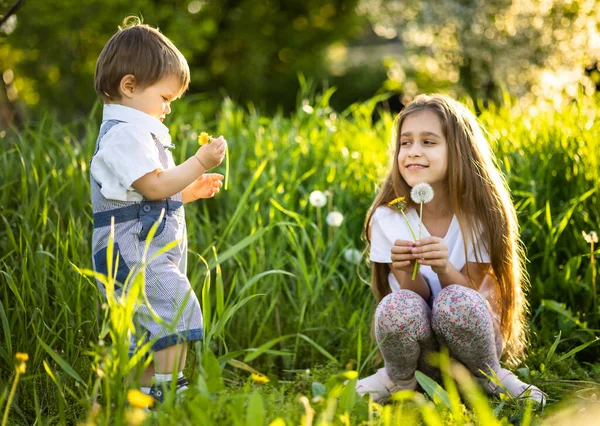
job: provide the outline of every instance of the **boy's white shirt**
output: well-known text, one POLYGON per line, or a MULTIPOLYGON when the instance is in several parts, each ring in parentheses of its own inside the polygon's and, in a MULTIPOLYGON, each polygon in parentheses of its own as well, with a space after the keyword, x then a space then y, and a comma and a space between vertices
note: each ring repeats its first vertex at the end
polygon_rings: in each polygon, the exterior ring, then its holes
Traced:
MULTIPOLYGON (((379 206, 372 216, 370 260, 374 262, 391 264, 391 249, 397 239, 413 241, 412 235, 401 213, 385 206, 379 206)), ((471 242, 467 248, 467 254, 465 258, 464 242, 457 216, 453 216, 451 223, 443 240, 448 249, 448 260, 458 271, 462 270, 467 261, 471 262, 490 263, 489 254, 484 245, 478 242, 478 234, 475 235, 475 242, 471 242)), ((420 272, 428 282, 434 297, 438 295, 442 289, 438 276, 428 265, 421 265, 420 272)), ((415 209, 408 209, 405 213, 415 234, 418 239, 419 217, 415 209)), ((490 298, 495 296, 489 286, 488 279, 485 284, 479 289, 479 293, 490 303, 495 317, 498 313, 491 302, 490 298)), ((394 275, 390 271, 388 279, 392 292, 400 291, 400 286, 394 275)), ((421 232, 421 239, 430 235, 428 230, 422 225, 421 232)))
POLYGON ((103 108, 103 122, 109 120, 117 120, 122 122, 115 125, 103 136, 100 148, 93 158, 91 164, 90 171, 95 180, 101 185, 101 193, 108 199, 123 201, 142 201, 144 197, 132 187, 132 183, 146 174, 158 169, 163 169, 156 144, 152 137, 152 133, 165 146, 171 146, 171 139, 168 128, 156 118, 141 111, 118 104, 105 104, 103 108))

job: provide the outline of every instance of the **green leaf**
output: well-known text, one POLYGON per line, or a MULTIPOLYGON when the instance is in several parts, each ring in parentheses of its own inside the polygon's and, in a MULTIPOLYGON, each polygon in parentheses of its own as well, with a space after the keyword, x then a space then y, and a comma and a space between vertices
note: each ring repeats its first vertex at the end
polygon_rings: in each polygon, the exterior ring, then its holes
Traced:
POLYGON ((451 404, 450 399, 446 391, 436 382, 432 379, 426 375, 419 371, 415 371, 415 377, 420 385, 427 394, 436 405, 438 405, 438 401, 443 403, 445 407, 449 410, 451 409, 451 404))
POLYGON ((325 387, 322 383, 318 382, 313 382, 311 388, 312 388, 312 392, 313 398, 316 397, 321 396, 325 396, 327 392, 325 387))
POLYGON ((87 387, 86 383, 83 380, 75 370, 59 355, 55 352, 45 343, 37 336, 36 336, 40 344, 44 349, 66 373, 81 384, 87 387))
POLYGON ((248 405, 247 416, 247 426, 259 426, 264 424, 265 420, 265 409, 262 397, 258 391, 254 391, 250 397, 248 405))
POLYGON ((218 392, 224 389, 224 384, 223 384, 221 367, 219 362, 211 350, 205 350, 202 356, 202 364, 206 381, 206 385, 209 392, 218 392))

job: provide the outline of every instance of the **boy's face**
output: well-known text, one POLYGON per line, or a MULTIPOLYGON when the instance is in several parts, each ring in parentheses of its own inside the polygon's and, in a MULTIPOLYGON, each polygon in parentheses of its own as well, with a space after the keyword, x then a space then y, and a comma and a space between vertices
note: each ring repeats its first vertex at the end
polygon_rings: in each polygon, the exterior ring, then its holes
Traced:
POLYGON ((126 86, 122 89, 121 104, 141 111, 158 119, 162 122, 166 116, 171 112, 170 103, 179 97, 181 90, 181 82, 175 76, 171 76, 162 79, 149 87, 141 88, 134 83, 130 86, 126 86))

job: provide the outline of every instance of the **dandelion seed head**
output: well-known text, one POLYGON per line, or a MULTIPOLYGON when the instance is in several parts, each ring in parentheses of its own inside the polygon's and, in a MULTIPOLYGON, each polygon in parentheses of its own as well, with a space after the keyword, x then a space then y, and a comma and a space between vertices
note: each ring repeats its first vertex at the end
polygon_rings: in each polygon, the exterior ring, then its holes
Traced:
POLYGON ((331 227, 340 227, 344 219, 344 217, 340 212, 336 211, 332 211, 327 215, 326 220, 327 224, 331 227))
POLYGON ((428 203, 434 199, 434 193, 433 189, 430 184, 424 183, 420 183, 415 185, 412 189, 410 194, 411 198, 415 203, 419 204, 423 203, 424 204, 428 203))
POLYGON ((597 243, 598 243, 598 236, 596 232, 595 231, 591 231, 589 234, 584 231, 582 231, 582 234, 585 240, 588 244, 597 243))
POLYGON ((325 206, 327 199, 326 195, 321 191, 316 190, 312 192, 311 192, 309 196, 309 201, 312 206, 319 208, 325 206))
POLYGON ((361 254, 360 251, 354 248, 350 248, 345 250, 343 255, 346 262, 353 264, 357 264, 359 263, 361 258, 361 254))

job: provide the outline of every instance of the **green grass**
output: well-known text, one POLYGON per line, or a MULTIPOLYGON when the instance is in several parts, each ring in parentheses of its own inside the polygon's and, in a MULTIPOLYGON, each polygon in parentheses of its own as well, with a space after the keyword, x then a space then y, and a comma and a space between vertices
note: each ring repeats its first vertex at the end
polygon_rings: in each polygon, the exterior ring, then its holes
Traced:
MULTIPOLYGON (((369 333, 375 303, 367 283, 370 274, 365 259, 357 266, 343 260, 347 248, 363 249, 362 228, 366 211, 387 168, 392 117, 386 114, 376 123, 371 119, 376 99, 353 106, 340 115, 328 108, 330 92, 318 96, 304 91, 295 115, 266 117, 225 100, 217 120, 207 123, 194 113, 196 103, 192 97, 179 102, 169 122, 179 162, 191 155, 199 131, 226 135, 230 151, 229 188, 214 199, 186 206, 190 250, 187 274, 197 294, 202 297, 207 337, 192 349, 186 373, 195 384, 183 403, 168 403, 148 418, 148 424, 269 424, 279 417, 288 425, 309 424, 311 406, 314 424, 394 424, 394 419, 435 424, 521 424, 567 413, 558 401, 586 402, 599 393, 600 365, 598 290, 594 293, 595 265, 581 232, 600 231, 600 123, 597 102, 583 98, 559 112, 522 111, 511 103, 485 110, 480 118, 495 139, 492 144, 507 177, 518 209, 524 242, 528 248, 532 327, 530 352, 518 373, 548 392, 552 403, 544 413, 516 401, 479 399, 465 373, 447 365, 445 387, 450 405, 438 396, 428 400, 416 393, 399 394, 397 402, 381 407, 356 398, 345 369, 358 370, 361 376, 373 372, 373 347, 369 333), (315 189, 330 192, 327 206, 320 211, 308 204, 308 195, 315 189), (344 213, 344 223, 337 229, 328 228, 324 218, 331 209, 344 213), (265 386, 252 383, 249 371, 260 371, 271 379, 265 386), (465 393, 462 403, 453 388, 465 393)), ((134 299, 102 309, 103 300, 87 270, 91 267, 90 243, 92 226, 88 173, 100 118, 96 110, 88 120, 67 124, 51 118, 0 134, 4 149, 0 156, 0 369, 0 413, 10 409, 8 425, 37 425, 91 423, 127 424, 126 392, 131 364, 121 348, 134 299), (27 373, 20 376, 11 406, 7 403, 15 375, 15 352, 28 352, 27 373)))

